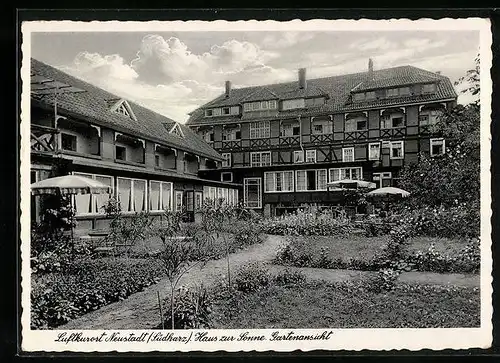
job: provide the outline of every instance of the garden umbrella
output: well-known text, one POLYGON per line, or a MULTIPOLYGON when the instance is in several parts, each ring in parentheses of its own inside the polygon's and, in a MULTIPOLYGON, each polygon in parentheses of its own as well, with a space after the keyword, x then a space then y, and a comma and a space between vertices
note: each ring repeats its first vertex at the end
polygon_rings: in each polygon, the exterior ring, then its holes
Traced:
POLYGON ((410 194, 409 192, 399 188, 393 187, 383 187, 374 190, 368 193, 367 192, 367 197, 374 198, 379 198, 387 202, 387 210, 389 210, 389 202, 392 200, 408 197, 410 194))
MULTIPOLYGON (((67 175, 50 178, 31 184, 31 193, 34 195, 45 195, 49 194, 61 196, 64 195, 91 194, 107 194, 111 193, 111 187, 98 181, 85 177, 74 175, 67 175)), ((73 241, 73 219, 71 222, 71 236, 73 241)))
POLYGON ((338 188, 350 188, 355 189, 362 188, 373 189, 376 187, 375 183, 370 182, 362 180, 344 179, 336 181, 327 184, 329 187, 338 188))

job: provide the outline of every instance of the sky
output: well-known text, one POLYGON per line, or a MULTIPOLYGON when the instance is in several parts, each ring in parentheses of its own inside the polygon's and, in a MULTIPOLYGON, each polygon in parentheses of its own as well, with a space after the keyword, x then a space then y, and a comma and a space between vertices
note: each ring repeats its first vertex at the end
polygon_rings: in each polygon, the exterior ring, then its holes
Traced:
MULTIPOLYGON (((307 78, 315 78, 366 71, 369 57, 373 59, 374 69, 379 69, 403 65, 411 65, 431 71, 437 71, 455 81, 474 66, 474 59, 478 51, 479 31, 399 31, 382 32, 366 31, 273 31, 239 31, 197 32, 193 31, 173 32, 70 32, 32 33, 31 44, 31 54, 34 58, 180 122, 185 122, 191 111, 223 93, 225 81, 230 80, 234 88, 297 80, 297 68, 307 68, 307 78)), ((459 96, 459 103, 471 102, 470 95, 459 96)))

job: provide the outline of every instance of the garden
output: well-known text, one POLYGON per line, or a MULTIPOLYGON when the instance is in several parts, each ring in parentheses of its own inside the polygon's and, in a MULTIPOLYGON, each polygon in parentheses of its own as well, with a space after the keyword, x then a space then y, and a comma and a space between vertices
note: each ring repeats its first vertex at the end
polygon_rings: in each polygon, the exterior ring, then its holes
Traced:
MULTIPOLYGON (((185 224, 181 213, 166 211, 159 220, 143 212, 125 219, 116 200, 111 199, 104 209, 111 220, 109 235, 104 239, 112 253, 103 257, 95 244, 73 238, 66 232, 73 227, 73 211, 66 200, 57 208, 46 210, 42 222, 32 225, 31 250, 31 328, 36 329, 60 328, 85 316, 92 316, 91 322, 115 319, 109 311, 125 306, 131 295, 146 291, 131 309, 142 308, 155 323, 146 327, 155 329, 230 328, 397 328, 476 327, 480 324, 479 270, 481 266, 480 243, 479 172, 479 105, 473 104, 454 108, 438 121, 437 129, 447 141, 445 154, 434 158, 421 154, 416 164, 404 166, 397 184, 412 195, 392 205, 390 213, 370 216, 357 220, 331 210, 307 209, 279 217, 265 218, 245 208, 226 206, 222 200, 204 202, 200 222, 185 224), (446 283, 451 275, 472 277, 468 283, 446 283), (424 279, 401 278, 406 275, 429 277, 424 279)), ((137 329, 141 321, 125 321, 123 328, 137 329)), ((363 198, 352 199, 360 203, 363 198)))

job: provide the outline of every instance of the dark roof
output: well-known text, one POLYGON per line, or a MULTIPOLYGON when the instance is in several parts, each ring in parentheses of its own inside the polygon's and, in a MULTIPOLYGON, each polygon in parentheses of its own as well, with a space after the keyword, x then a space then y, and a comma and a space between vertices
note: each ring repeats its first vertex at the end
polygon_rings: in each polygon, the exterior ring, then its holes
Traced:
POLYGON ((411 66, 402 66, 374 71, 371 75, 367 72, 313 79, 307 80, 307 87, 303 90, 299 89, 297 81, 292 82, 233 89, 229 98, 222 96, 216 98, 191 113, 187 124, 194 125, 225 123, 246 119, 255 118, 249 115, 243 118, 239 116, 226 116, 215 119, 205 117, 201 109, 219 106, 222 101, 226 105, 237 105, 245 102, 245 98, 261 89, 265 88, 282 99, 328 95, 326 103, 321 106, 312 106, 304 109, 296 110, 281 111, 274 117, 270 115, 269 119, 280 117, 294 117, 300 115, 304 116, 380 107, 389 107, 409 103, 431 102, 449 99, 455 99, 457 95, 449 78, 411 66), (352 91, 363 91, 375 88, 382 88, 421 83, 432 83, 437 83, 436 92, 432 94, 424 94, 398 97, 359 102, 352 102, 351 95, 352 91))
MULTIPOLYGON (((136 120, 111 111, 110 108, 119 101, 120 97, 72 76, 51 66, 31 58, 31 74, 71 86, 79 91, 73 92, 61 92, 57 97, 57 108, 64 114, 64 111, 83 117, 96 124, 152 141, 182 150, 194 153, 201 156, 221 160, 221 155, 217 152, 187 126, 179 124, 184 134, 184 138, 168 133, 175 121, 130 101, 126 100, 135 115, 136 120)), ((38 97, 32 93, 32 98, 53 107, 54 97, 51 93, 38 97)))

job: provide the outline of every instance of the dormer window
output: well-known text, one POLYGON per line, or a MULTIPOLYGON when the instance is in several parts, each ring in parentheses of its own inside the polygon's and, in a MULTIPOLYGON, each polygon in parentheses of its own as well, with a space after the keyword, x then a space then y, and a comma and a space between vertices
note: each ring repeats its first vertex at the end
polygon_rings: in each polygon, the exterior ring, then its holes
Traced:
POLYGON ((208 117, 212 117, 213 115, 213 111, 212 109, 209 109, 205 110, 205 116, 208 117))
POLYGON ((399 95, 399 89, 397 88, 389 88, 391 89, 387 89, 386 93, 387 97, 395 97, 399 95))
POLYGON ((376 97, 375 91, 369 91, 371 92, 366 92, 366 99, 369 100, 375 99, 376 97))
POLYGON ((181 138, 184 138, 184 133, 181 128, 179 124, 175 122, 169 133, 181 138))
POLYGON ((110 109, 111 111, 126 117, 136 120, 136 118, 129 103, 125 100, 122 99, 112 105, 110 109))
POLYGON ((275 109, 277 108, 277 104, 276 100, 270 100, 268 101, 248 102, 244 103, 244 111, 246 112, 253 111, 270 110, 275 109))
POLYGON ((220 107, 216 108, 205 109, 205 117, 212 117, 223 116, 238 115, 239 113, 239 106, 228 106, 224 107, 220 107))
POLYGON ((305 99, 303 98, 299 98, 301 99, 296 99, 284 100, 282 104, 282 109, 285 110, 300 109, 305 108, 305 99))
POLYGON ((229 115, 230 113, 230 107, 225 107, 223 108, 222 109, 222 114, 225 115, 229 115))
POLYGON ((365 94, 363 93, 354 93, 353 96, 354 101, 363 101, 365 98, 365 94))
POLYGON ((306 107, 315 107, 319 106, 324 105, 325 101, 324 97, 316 97, 314 98, 309 98, 305 100, 306 107))
POLYGON ((436 90, 436 85, 434 84, 424 84, 422 88, 422 93, 434 93, 436 90))

